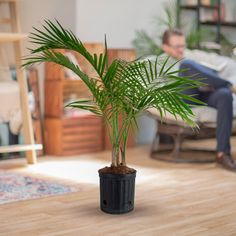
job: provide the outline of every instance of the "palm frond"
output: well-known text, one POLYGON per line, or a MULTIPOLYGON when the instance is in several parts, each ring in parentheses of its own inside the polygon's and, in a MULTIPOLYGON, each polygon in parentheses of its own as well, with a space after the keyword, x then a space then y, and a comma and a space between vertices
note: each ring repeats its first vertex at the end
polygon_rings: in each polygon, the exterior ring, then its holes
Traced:
POLYGON ((55 24, 49 20, 45 20, 45 25, 43 25, 44 31, 34 28, 35 32, 30 33, 30 38, 32 43, 38 46, 36 49, 31 50, 31 54, 35 54, 43 51, 47 49, 64 49, 76 51, 80 54, 91 64, 100 77, 104 73, 105 67, 107 63, 107 52, 98 56, 96 54, 92 56, 87 50, 84 46, 82 42, 69 30, 64 29, 57 20, 55 24))
POLYGON ((127 137, 130 127, 137 125, 136 119, 137 115, 151 107, 155 107, 163 117, 167 111, 177 118, 178 116, 192 126, 196 126, 193 113, 190 107, 185 101, 190 101, 200 105, 204 104, 191 96, 182 94, 183 90, 187 88, 194 88, 203 84, 199 81, 186 77, 184 78, 177 76, 180 71, 174 70, 175 64, 168 65, 168 58, 164 62, 157 58, 154 63, 150 60, 136 60, 131 62, 127 62, 119 59, 115 60, 108 66, 107 53, 107 45, 105 37, 105 52, 100 54, 90 54, 80 40, 69 30, 64 29, 57 20, 56 23, 46 20, 42 31, 35 28, 30 37, 36 48, 31 50, 31 55, 25 58, 24 67, 35 63, 48 62, 52 62, 65 67, 71 70, 81 78, 93 95, 92 99, 83 99, 69 103, 67 107, 77 108, 87 110, 95 114, 104 118, 106 126, 108 129, 110 139, 114 149, 112 162, 115 166, 115 157, 119 152, 119 148, 123 142, 122 152, 125 156, 125 146, 127 141, 127 137), (71 62, 69 58, 56 49, 73 50, 86 59, 97 73, 97 77, 92 76, 82 71, 79 66, 71 62), (121 116, 121 128, 120 125, 119 116, 121 116))
POLYGON ((93 101, 89 100, 79 100, 72 102, 66 105, 66 107, 77 108, 84 110, 90 111, 91 112, 99 116, 102 116, 103 114, 101 110, 93 101))

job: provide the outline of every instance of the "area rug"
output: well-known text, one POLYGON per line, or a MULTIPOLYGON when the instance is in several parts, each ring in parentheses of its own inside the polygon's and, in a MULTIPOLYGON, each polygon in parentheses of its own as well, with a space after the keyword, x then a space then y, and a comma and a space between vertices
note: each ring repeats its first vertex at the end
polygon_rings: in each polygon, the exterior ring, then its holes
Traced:
POLYGON ((78 189, 49 181, 41 180, 42 179, 35 178, 12 172, 3 170, 0 170, 0 204, 19 201, 39 198, 56 195, 68 193, 78 191, 78 189))

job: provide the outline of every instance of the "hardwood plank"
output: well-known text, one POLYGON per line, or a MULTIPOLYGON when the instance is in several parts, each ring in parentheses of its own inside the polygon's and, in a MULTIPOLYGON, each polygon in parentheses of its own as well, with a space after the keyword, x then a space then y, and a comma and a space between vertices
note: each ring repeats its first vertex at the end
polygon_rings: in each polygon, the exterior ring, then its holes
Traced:
MULTIPOLYGON (((207 236, 236 235, 236 174, 216 167, 214 163, 208 164, 178 164, 162 162, 154 160, 149 157, 150 146, 142 146, 127 150, 128 163, 137 170, 135 208, 133 212, 123 215, 110 215, 99 211, 99 195, 97 167, 106 165, 110 159, 110 151, 93 154, 88 154, 72 157, 65 157, 58 160, 49 156, 39 158, 39 164, 26 169, 24 160, 0 161, 0 168, 23 173, 27 173, 31 175, 52 180, 64 181, 80 187, 81 191, 64 195, 0 205, 0 235, 42 235, 46 236, 65 235, 83 235, 96 236, 100 235, 131 236, 184 235, 207 236), (63 171, 57 170, 61 173, 56 177, 52 175, 54 169, 60 162, 63 167, 63 171), (69 174, 61 175, 67 169, 69 174), (85 184, 83 178, 90 183, 85 184)), ((236 144, 235 136, 232 140, 232 147, 236 144)), ((236 159, 236 150, 233 148, 233 155, 236 159)), ((194 152, 190 155, 200 155, 194 152)))

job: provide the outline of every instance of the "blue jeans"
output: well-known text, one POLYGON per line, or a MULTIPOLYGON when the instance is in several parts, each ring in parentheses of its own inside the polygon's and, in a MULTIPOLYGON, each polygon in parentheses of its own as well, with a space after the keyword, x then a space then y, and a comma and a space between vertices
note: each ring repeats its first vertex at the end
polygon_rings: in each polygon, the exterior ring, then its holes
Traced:
POLYGON ((230 138, 232 130, 233 108, 232 104, 233 102, 232 93, 229 88, 231 83, 219 77, 217 73, 212 70, 200 65, 194 61, 190 60, 183 60, 180 65, 180 69, 189 69, 180 73, 180 76, 184 77, 187 76, 191 76, 192 80, 193 79, 205 78, 201 81, 207 84, 210 91, 205 90, 200 88, 196 88, 185 90, 184 93, 190 95, 194 95, 194 97, 204 102, 209 106, 217 109, 217 127, 216 131, 217 145, 217 152, 224 152, 229 154, 231 150, 230 142, 230 138))

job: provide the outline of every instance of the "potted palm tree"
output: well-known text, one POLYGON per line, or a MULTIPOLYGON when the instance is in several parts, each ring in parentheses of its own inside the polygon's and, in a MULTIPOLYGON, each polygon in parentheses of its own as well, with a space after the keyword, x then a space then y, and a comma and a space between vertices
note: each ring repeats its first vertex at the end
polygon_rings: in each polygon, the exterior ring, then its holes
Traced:
POLYGON ((117 214, 125 213, 134 209, 134 194, 136 170, 128 167, 126 161, 126 149, 127 139, 130 129, 137 126, 136 120, 137 115, 149 108, 154 107, 159 110, 160 114, 164 116, 165 112, 169 112, 175 116, 178 116, 191 126, 197 127, 193 120, 193 114, 190 108, 182 99, 198 102, 193 98, 180 93, 186 88, 199 86, 199 82, 190 79, 177 77, 178 71, 173 71, 173 65, 167 67, 167 60, 163 62, 159 63, 157 59, 153 64, 151 61, 141 61, 137 60, 130 62, 118 59, 114 60, 108 67, 106 39, 104 53, 99 55, 91 55, 86 49, 83 44, 71 31, 64 29, 58 21, 54 22, 47 20, 41 29, 34 28, 30 36, 31 42, 37 47, 31 50, 30 55, 26 57, 23 66, 31 65, 35 63, 48 62, 52 62, 68 68, 78 75, 86 85, 93 95, 93 99, 85 99, 74 101, 67 105, 69 107, 87 110, 99 116, 102 116, 108 132, 112 148, 111 161, 111 165, 99 170, 100 182, 100 204, 101 210, 108 213, 117 214), (84 72, 57 49, 73 50, 86 59, 96 72, 96 76, 91 77, 84 72))

